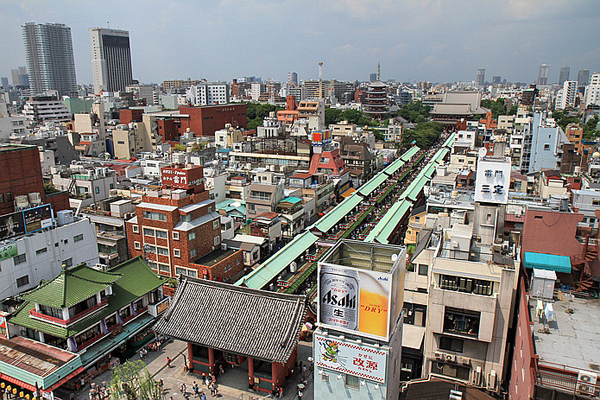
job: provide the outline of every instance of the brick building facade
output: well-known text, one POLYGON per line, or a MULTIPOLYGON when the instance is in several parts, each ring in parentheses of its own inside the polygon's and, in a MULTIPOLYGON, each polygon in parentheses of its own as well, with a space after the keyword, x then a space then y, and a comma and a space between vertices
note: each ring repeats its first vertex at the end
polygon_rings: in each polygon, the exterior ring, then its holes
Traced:
POLYGON ((209 199, 209 194, 201 182, 201 190, 193 186, 187 190, 181 189, 164 189, 160 191, 150 192, 142 197, 142 202, 136 206, 136 216, 126 223, 129 253, 133 257, 141 255, 147 259, 151 268, 164 276, 175 277, 181 274, 215 280, 229 281, 242 272, 243 268, 242 250, 227 249, 221 246, 220 216, 216 211, 215 202, 209 199))

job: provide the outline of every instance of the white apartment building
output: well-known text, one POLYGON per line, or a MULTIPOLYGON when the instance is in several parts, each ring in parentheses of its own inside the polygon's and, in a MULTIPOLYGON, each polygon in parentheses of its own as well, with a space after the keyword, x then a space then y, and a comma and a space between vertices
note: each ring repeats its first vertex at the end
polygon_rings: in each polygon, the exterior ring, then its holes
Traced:
POLYGON ((577 93, 578 84, 577 81, 565 81, 561 90, 557 96, 556 102, 555 109, 563 109, 574 106, 577 93))
POLYGON ((186 90, 186 100, 195 106, 217 105, 229 103, 229 94, 230 90, 228 83, 217 82, 215 83, 205 83, 191 86, 190 88, 186 90))
POLYGON ((590 84, 586 86, 585 91, 585 106, 587 107, 590 105, 600 105, 600 73, 596 73, 591 76, 590 84))
POLYGON ((98 251, 95 227, 87 218, 74 217, 72 210, 58 211, 54 227, 6 240, 2 246, 16 245, 16 256, 0 259, 0 298, 4 299, 36 287, 42 279, 48 281, 60 273, 63 264, 70 266, 85 263, 94 267, 98 262, 98 251))
POLYGON ((71 121, 71 114, 63 102, 51 96, 40 96, 36 97, 33 97, 26 101, 23 110, 23 114, 28 121, 30 125, 42 125, 48 122, 67 122, 71 121))
POLYGON ((6 105, 4 101, 0 101, 0 142, 7 142, 13 137, 20 137, 27 136, 30 132, 27 126, 27 121, 25 117, 21 116, 11 116, 8 111, 6 105))

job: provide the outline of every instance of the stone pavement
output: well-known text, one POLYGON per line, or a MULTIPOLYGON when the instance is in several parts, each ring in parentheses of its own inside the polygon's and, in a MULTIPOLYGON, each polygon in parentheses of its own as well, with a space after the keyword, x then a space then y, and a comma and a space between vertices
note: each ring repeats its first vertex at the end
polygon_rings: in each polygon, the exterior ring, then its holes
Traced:
MULTIPOLYGON (((211 398, 210 391, 202 382, 201 376, 183 371, 184 364, 187 360, 187 345, 181 341, 168 341, 160 351, 149 351, 144 360, 150 373, 156 380, 163 379, 165 389, 164 400, 181 400, 185 398, 179 391, 180 384, 185 382, 190 399, 194 399, 192 387, 194 381, 198 382, 201 391, 206 394, 207 400, 211 398), (166 363, 167 356, 172 359, 171 368, 167 368, 166 363)), ((247 371, 241 368, 233 368, 217 378, 218 389, 222 400, 256 400, 273 398, 273 395, 267 395, 261 392, 253 392, 248 389, 248 380, 247 371)), ((301 380, 300 373, 295 373, 293 377, 288 377, 283 393, 283 399, 291 400, 297 399, 296 386, 301 380)), ((312 356, 312 343, 301 341, 298 348, 299 360, 308 366, 307 358, 312 356)), ((92 381, 100 386, 104 382, 109 385, 113 371, 106 371, 92 381)), ((309 373, 307 386, 304 392, 303 400, 313 400, 312 374, 309 373)), ((88 400, 89 386, 86 389, 76 394, 75 400, 88 400)), ((137 354, 129 360, 136 360, 140 358, 137 354)))

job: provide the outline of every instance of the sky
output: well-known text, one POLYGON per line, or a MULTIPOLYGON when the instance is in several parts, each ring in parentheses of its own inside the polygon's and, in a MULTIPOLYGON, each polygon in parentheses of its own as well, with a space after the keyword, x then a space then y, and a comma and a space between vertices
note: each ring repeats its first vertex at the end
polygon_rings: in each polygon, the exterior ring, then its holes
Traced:
POLYGON ((323 79, 367 80, 381 62, 381 80, 449 82, 475 80, 477 68, 485 68, 487 82, 496 74, 512 82, 535 82, 541 63, 550 64, 550 82, 558 82, 559 68, 564 64, 571 68, 571 79, 576 79, 578 69, 600 70, 600 0, 237 0, 103 0, 0 0, 0 76, 10 76, 10 70, 26 64, 21 26, 27 22, 45 23, 50 22, 64 23, 71 28, 78 84, 92 83, 89 27, 108 27, 129 30, 134 78, 143 83, 158 83, 170 79, 205 79, 212 81, 251 76, 286 81, 288 72, 296 71, 301 80, 318 79, 318 62, 323 62, 323 79))

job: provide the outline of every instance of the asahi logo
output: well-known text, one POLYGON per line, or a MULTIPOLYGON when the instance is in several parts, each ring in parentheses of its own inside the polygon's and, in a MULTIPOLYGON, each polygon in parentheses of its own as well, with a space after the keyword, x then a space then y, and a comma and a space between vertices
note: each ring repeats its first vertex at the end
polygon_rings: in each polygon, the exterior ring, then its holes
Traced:
POLYGON ((340 295, 333 293, 333 290, 329 290, 322 298, 322 304, 324 304, 352 309, 356 309, 357 303, 356 295, 348 293, 344 295, 340 295))

